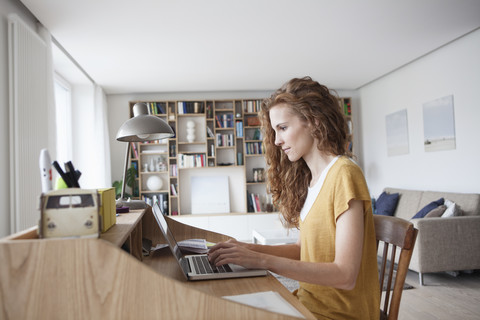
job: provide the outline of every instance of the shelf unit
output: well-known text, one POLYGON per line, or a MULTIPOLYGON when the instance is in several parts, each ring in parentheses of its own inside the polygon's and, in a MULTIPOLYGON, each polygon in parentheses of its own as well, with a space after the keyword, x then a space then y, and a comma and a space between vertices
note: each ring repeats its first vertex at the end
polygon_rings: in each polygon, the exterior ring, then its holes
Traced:
POLYGON ((351 98, 345 97, 339 99, 339 103, 342 110, 346 118, 348 127, 348 136, 347 147, 353 154, 353 146, 354 148, 353 141, 354 134, 353 127, 353 118, 352 111, 351 98))
MULTIPOLYGON (((245 212, 270 212, 275 210, 266 191, 266 165, 260 125, 258 114, 262 100, 256 99, 231 99, 211 100, 165 101, 133 101, 129 103, 130 113, 133 117, 132 108, 136 102, 144 102, 151 106, 151 113, 164 119, 173 129, 176 135, 171 139, 149 143, 139 143, 135 145, 137 153, 132 152, 131 162, 138 168, 138 197, 149 202, 163 199, 166 214, 171 215, 187 214, 191 212, 182 212, 180 193, 181 187, 180 178, 185 170, 196 170, 231 167, 242 168, 246 193, 243 197, 245 212)), ((353 146, 353 128, 350 98, 340 98, 339 104, 345 112, 350 130, 349 143, 351 149, 353 146)))

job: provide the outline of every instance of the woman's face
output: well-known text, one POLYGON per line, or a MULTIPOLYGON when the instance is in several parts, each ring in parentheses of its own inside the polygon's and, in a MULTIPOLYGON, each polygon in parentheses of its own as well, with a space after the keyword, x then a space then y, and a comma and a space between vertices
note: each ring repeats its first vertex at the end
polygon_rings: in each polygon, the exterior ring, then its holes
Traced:
POLYGON ((275 131, 275 145, 280 146, 292 163, 302 158, 306 159, 311 153, 314 150, 315 142, 312 136, 311 136, 308 123, 303 121, 296 115, 294 115, 286 104, 280 104, 271 108, 269 112, 272 129, 275 131))

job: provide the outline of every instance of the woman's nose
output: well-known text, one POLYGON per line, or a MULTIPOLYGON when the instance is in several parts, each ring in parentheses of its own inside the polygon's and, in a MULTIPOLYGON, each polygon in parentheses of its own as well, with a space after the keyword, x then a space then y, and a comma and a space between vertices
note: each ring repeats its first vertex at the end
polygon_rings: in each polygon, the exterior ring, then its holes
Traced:
POLYGON ((283 142, 283 141, 279 135, 277 133, 275 136, 275 144, 276 146, 280 146, 283 142))

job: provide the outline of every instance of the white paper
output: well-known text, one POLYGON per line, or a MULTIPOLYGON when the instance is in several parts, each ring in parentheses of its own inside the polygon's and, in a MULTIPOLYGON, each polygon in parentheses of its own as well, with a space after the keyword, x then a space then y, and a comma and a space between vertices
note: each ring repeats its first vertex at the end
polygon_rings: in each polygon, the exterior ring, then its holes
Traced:
MULTIPOLYGON (((208 242, 204 239, 189 239, 185 240, 179 241, 177 243, 180 248, 189 251, 193 253, 201 253, 203 254, 208 252, 208 245, 212 245, 214 244, 208 242)), ((166 244, 157 244, 156 246, 151 249, 153 251, 164 248, 169 246, 166 244)))
POLYGON ((225 296, 222 298, 229 300, 240 303, 274 312, 300 318, 305 318, 300 312, 281 296, 278 292, 270 291, 260 292, 250 294, 246 294, 230 296, 225 296))
POLYGON ((190 239, 186 240, 178 241, 178 246, 182 249, 192 252, 197 253, 206 253, 208 252, 207 243, 205 239, 190 239))

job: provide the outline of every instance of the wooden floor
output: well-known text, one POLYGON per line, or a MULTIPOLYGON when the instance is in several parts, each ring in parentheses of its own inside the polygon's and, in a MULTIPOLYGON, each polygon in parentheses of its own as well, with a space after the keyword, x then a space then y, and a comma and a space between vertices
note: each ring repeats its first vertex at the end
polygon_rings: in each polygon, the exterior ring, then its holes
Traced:
POLYGON ((461 320, 480 319, 480 270, 470 274, 462 273, 456 277, 445 273, 424 274, 424 286, 419 286, 418 273, 409 271, 406 282, 415 288, 403 292, 399 315, 400 320, 461 319, 461 320))

